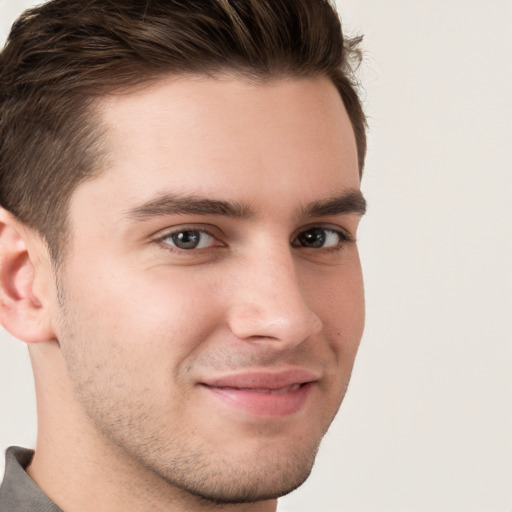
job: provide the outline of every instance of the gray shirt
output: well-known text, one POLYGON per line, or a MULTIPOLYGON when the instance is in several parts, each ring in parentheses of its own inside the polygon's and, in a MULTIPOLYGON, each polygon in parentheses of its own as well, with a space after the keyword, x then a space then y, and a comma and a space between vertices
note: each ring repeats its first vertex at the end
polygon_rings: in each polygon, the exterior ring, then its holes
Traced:
POLYGON ((5 474, 3 482, 0 488, 0 512, 62 512, 43 492, 29 476, 24 469, 31 463, 34 451, 18 447, 9 447, 6 452, 6 459, 5 474))

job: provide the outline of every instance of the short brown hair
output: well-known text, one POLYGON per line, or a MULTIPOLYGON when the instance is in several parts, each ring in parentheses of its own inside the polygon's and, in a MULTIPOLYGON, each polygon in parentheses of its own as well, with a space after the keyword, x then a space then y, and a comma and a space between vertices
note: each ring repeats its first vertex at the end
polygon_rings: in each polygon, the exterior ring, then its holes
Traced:
POLYGON ((339 18, 329 0, 53 0, 25 12, 14 25, 0 59, 0 205, 45 237, 55 262, 62 251, 67 225, 67 207, 72 193, 78 184, 99 172, 100 136, 91 106, 95 98, 169 74, 235 72, 254 80, 325 75, 335 84, 344 103, 355 133, 360 172, 363 168, 366 149, 366 123, 353 74, 354 63, 359 61, 358 39, 344 39, 339 18))

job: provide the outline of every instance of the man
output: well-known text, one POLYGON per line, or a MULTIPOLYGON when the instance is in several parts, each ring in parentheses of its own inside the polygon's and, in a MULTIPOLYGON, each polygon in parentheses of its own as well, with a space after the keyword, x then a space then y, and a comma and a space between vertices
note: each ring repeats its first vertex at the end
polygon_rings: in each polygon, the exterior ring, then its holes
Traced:
POLYGON ((295 489, 308 477, 321 439, 343 400, 363 328, 365 302, 355 232, 366 205, 359 188, 365 153, 365 120, 355 89, 350 65, 357 43, 344 41, 338 17, 325 0, 206 0, 199 2, 159 0, 55 0, 24 14, 14 26, 0 61, 0 163, 1 322, 9 332, 28 344, 35 377, 39 424, 36 450, 8 449, 0 510, 131 511, 275 511, 277 498, 295 489))

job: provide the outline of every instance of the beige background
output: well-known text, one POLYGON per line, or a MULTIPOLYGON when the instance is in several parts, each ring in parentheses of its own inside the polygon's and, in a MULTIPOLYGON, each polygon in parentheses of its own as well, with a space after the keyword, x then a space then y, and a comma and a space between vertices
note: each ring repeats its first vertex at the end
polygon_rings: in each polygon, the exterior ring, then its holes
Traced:
MULTIPOLYGON (((338 5, 348 32, 365 34, 366 61, 361 71, 365 86, 366 106, 371 127, 369 156, 363 187, 370 206, 360 236, 367 290, 367 326, 349 393, 337 421, 325 440, 313 475, 305 486, 280 502, 282 512, 473 512, 512 511, 512 38, 512 2, 508 0, 339 0, 338 5)), ((0 451, 11 444, 34 445, 35 436, 35 408, 30 370, 25 346, 0 332, 0 451)), ((28 1, 0 0, 0 40, 5 38, 10 24, 28 1)))

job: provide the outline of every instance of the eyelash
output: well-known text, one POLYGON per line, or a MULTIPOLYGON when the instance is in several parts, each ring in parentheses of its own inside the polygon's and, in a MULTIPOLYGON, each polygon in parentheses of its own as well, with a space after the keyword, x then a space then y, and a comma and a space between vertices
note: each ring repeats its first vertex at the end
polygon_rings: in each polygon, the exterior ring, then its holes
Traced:
MULTIPOLYGON (((174 252, 180 254, 190 254, 196 251, 202 251, 207 250, 214 247, 199 248, 183 249, 172 245, 165 241, 172 237, 184 233, 195 233, 206 234, 214 240, 219 242, 218 238, 218 234, 216 235, 211 231, 202 227, 200 228, 192 226, 185 226, 168 232, 157 240, 166 250, 174 252)), ((224 245, 220 243, 219 247, 222 247, 224 245)))
MULTIPOLYGON (((336 229, 328 226, 314 225, 310 227, 304 228, 291 240, 291 247, 307 249, 329 253, 335 253, 340 251, 347 245, 355 243, 355 239, 351 234, 344 230, 338 228, 336 229), (301 235, 315 231, 319 230, 325 233, 335 234, 339 240, 333 247, 307 247, 300 245, 297 241, 301 235)), ((218 236, 203 227, 200 228, 192 226, 184 226, 169 232, 162 236, 157 240, 166 250, 180 254, 190 254, 197 251, 205 251, 214 248, 215 246, 194 248, 184 249, 171 244, 165 241, 174 236, 185 233, 196 233, 205 234, 214 240, 219 243, 218 247, 226 247, 219 241, 218 236)))
POLYGON ((355 241, 354 237, 346 231, 338 228, 334 228, 327 226, 319 226, 315 225, 301 230, 294 238, 291 243, 293 247, 315 250, 321 250, 324 252, 332 252, 334 253, 344 249, 346 245, 354 243, 355 241), (306 247, 296 244, 296 240, 298 240, 301 235, 315 231, 316 230, 322 231, 325 235, 325 233, 335 234, 338 238, 338 242, 332 247, 321 247, 317 248, 311 247, 306 247))

